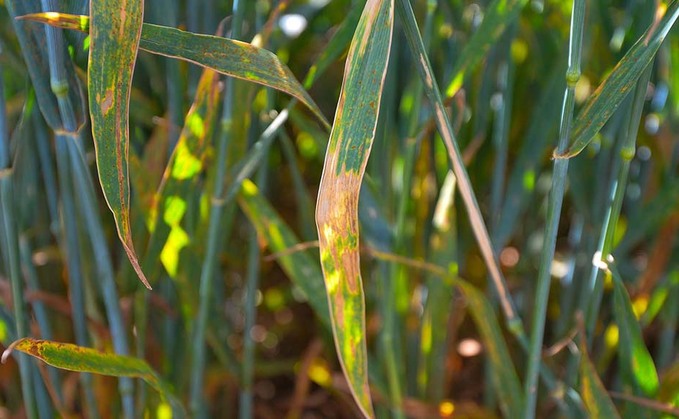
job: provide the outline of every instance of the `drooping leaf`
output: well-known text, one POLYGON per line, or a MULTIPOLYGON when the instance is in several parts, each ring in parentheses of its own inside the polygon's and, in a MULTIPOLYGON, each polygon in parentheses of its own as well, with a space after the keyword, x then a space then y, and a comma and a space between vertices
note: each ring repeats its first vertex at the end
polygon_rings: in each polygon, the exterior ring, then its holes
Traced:
POLYGON ((592 140, 603 127, 622 102, 634 88, 638 79, 646 68, 653 60, 660 46, 679 15, 679 2, 675 1, 668 8, 661 20, 651 26, 626 54, 600 86, 594 92, 578 115, 572 127, 571 144, 565 153, 561 155, 555 155, 556 158, 570 158, 579 154, 592 140))
POLYGON ((331 313, 333 331, 338 356, 352 393, 365 416, 373 417, 367 371, 367 351, 365 337, 365 304, 360 271, 358 233, 358 199, 362 180, 375 133, 391 44, 393 25, 393 2, 389 0, 369 0, 366 4, 359 22, 347 57, 343 85, 327 150, 316 210, 316 217, 322 266, 331 313))
MULTIPOLYGON (((71 344, 28 338, 23 338, 13 343, 10 347, 14 349, 32 356, 50 365, 64 370, 120 377, 134 377, 142 379, 156 390, 176 408, 181 413, 183 409, 182 405, 174 395, 169 385, 143 360, 134 357, 102 352, 92 349, 71 344)), ((3 359, 8 353, 3 354, 3 359)))
POLYGON ((613 270, 614 298, 614 313, 619 332, 619 345, 620 361, 626 364, 625 370, 630 372, 631 377, 623 376, 623 380, 629 380, 633 382, 626 382, 633 388, 638 388, 642 391, 641 396, 655 397, 659 386, 659 381, 657 372, 652 358, 644 342, 640 325, 634 313, 629 295, 626 290, 620 277, 613 270))
POLYGON ((239 205, 256 230, 259 237, 273 254, 281 253, 276 259, 289 278, 305 293, 308 300, 317 315, 326 326, 330 328, 330 314, 319 262, 303 251, 292 251, 300 242, 293 232, 260 193, 256 185, 246 178, 242 183, 238 199, 239 205))
MULTIPOLYGON (((286 65, 281 62, 276 55, 269 51, 241 41, 215 36, 192 33, 169 27, 144 23, 142 27, 139 48, 152 53, 183 60, 205 67, 226 75, 276 89, 295 97, 312 111, 325 126, 330 127, 321 111, 286 65)), ((87 32, 91 30, 91 21, 85 16, 72 15, 60 13, 38 13, 22 16, 23 19, 35 20, 59 27, 87 32)))
POLYGON ((133 244, 130 224, 129 207, 130 196, 128 167, 129 129, 129 105, 131 86, 143 19, 143 0, 103 0, 90 2, 90 52, 88 66, 88 89, 91 121, 99 178, 107 203, 114 216, 119 237, 129 259, 142 282, 147 288, 151 288, 142 270, 133 244))

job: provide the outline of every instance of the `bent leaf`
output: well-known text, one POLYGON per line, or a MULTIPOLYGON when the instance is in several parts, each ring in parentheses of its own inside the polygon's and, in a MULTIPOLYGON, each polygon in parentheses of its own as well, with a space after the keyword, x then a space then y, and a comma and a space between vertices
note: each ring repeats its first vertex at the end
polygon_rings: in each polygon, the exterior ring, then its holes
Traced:
MULTIPOLYGON (((289 69, 275 54, 265 49, 256 47, 248 43, 222 37, 192 33, 169 27, 143 23, 139 48, 151 53, 187 61, 213 70, 225 75, 252 82, 284 92, 296 98, 311 110, 326 128, 331 127, 321 111, 289 69)), ((85 32, 90 31, 91 21, 85 16, 50 12, 24 15, 19 18, 38 21, 62 28, 78 30, 85 32)))
MULTIPOLYGON (((120 377, 134 377, 142 379, 157 391, 181 412, 183 407, 173 394, 169 385, 163 381, 155 371, 143 360, 134 357, 101 352, 90 348, 64 343, 28 338, 23 338, 13 343, 9 350, 14 349, 34 357, 50 365, 64 370, 120 377)), ((3 355, 3 362, 8 353, 6 351, 3 355)))
POLYGON ((354 397, 365 416, 373 417, 367 371, 367 351, 365 337, 365 306, 359 259, 358 226, 358 200, 360 188, 371 146, 374 139, 383 88, 391 46, 391 37, 393 26, 393 4, 391 0, 369 0, 366 4, 356 30, 347 58, 342 89, 326 155, 319 193, 316 214, 321 259, 338 357, 354 397))
POLYGON ((107 204, 113 213, 119 237, 129 259, 142 282, 147 288, 151 288, 143 273, 135 251, 131 233, 129 213, 129 184, 128 165, 129 131, 129 103, 133 72, 136 59, 143 18, 143 1, 108 0, 91 2, 90 9, 90 52, 88 66, 88 90, 91 121, 99 178, 107 204))
POLYGON ((679 1, 671 4, 663 17, 657 24, 653 24, 625 55, 602 84, 598 87, 579 114, 573 125, 570 145, 566 152, 560 155, 555 154, 554 158, 570 158, 576 156, 591 142, 594 137, 603 127, 632 89, 643 72, 653 60, 660 46, 679 15, 679 1))

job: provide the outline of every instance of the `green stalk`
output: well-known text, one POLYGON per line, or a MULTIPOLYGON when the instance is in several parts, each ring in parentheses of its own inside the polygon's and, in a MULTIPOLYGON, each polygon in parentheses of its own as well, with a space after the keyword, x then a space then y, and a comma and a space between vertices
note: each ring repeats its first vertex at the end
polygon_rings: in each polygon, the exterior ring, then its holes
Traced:
MULTIPOLYGON (((469 177, 464 166, 459 149, 452 135, 452 128, 446 114, 439 89, 437 84, 433 82, 426 91, 437 113, 441 115, 445 124, 437 120, 439 131, 446 133, 445 145, 448 150, 459 185, 459 189, 466 206, 474 210, 475 216, 468 211, 473 223, 480 226, 484 222, 477 217, 480 212, 479 208, 470 185, 469 177)), ((413 53, 418 61, 422 59, 423 65, 417 67, 423 79, 433 81, 433 73, 424 49, 411 6, 408 0, 399 0, 397 4, 399 14, 413 53)), ((497 280, 492 281, 500 298, 501 306, 505 315, 508 330, 514 335, 523 350, 528 351, 528 344, 523 325, 517 313, 506 284, 500 273, 496 272, 497 280)), ((558 382, 547 366, 543 365, 539 370, 544 383, 552 390, 558 387, 563 391, 562 383, 558 382)), ((568 399, 579 405, 581 401, 579 395, 571 388, 565 388, 565 392, 568 399)), ((489 240, 487 236, 477 238, 480 242, 489 240)), ((495 256, 485 255, 487 259, 495 256)))
MULTIPOLYGON (((392 273, 384 278, 383 288, 385 295, 382 302, 384 323, 381 332, 381 337, 385 342, 385 366, 390 399, 394 405, 396 417, 404 417, 401 409, 403 393, 398 365, 406 356, 406 377, 417 376, 420 347, 418 343, 406 345, 406 354, 412 351, 412 355, 405 355, 394 346, 395 336, 399 336, 399 329, 403 329, 403 310, 397 302, 403 289, 408 282, 408 267, 391 264, 386 271, 392 273), (393 280, 399 281, 392 285, 393 280)), ((415 74, 408 95, 411 99, 410 108, 401 110, 406 116, 406 135, 403 152, 403 172, 401 192, 397 199, 396 218, 394 228, 394 239, 393 251, 397 254, 408 254, 407 218, 412 198, 411 194, 415 171, 415 166, 422 139, 417 133, 422 116, 423 87, 421 79, 415 74)), ((426 4, 426 11, 423 32, 423 42, 427 51, 429 51, 433 30, 433 20, 438 1, 428 0, 426 4)), ((407 378, 405 382, 407 392, 414 395, 417 391, 417 379, 407 378)), ((392 61, 398 62, 398 56, 393 56, 392 61)), ((385 105, 391 101, 384 101, 385 105)), ((386 182, 391 182, 387 177, 386 182)))
MULTIPOLYGON (((239 418, 246 419, 253 417, 253 398, 252 389, 254 377, 255 351, 255 343, 251 333, 256 321, 257 310, 256 303, 256 296, 259 285, 260 275, 260 250, 255 228, 250 226, 250 237, 248 241, 248 263, 244 304, 244 319, 243 356, 241 374, 239 409, 239 418)), ((262 191, 265 186, 267 170, 267 166, 265 165, 259 170, 257 184, 262 191)))
MULTIPOLYGON (((94 187, 86 164, 83 150, 78 137, 57 136, 57 141, 66 142, 69 154, 69 161, 73 172, 74 186, 79 192, 76 196, 80 215, 84 217, 87 233, 94 255, 97 277, 95 283, 99 285, 101 294, 105 307, 111 333, 111 338, 114 351, 119 355, 129 355, 129 346, 125 326, 119 304, 119 300, 115 282, 113 266, 97 206, 94 187)), ((123 412, 126 418, 134 418, 134 391, 133 380, 128 377, 120 377, 118 386, 123 403, 123 412)))
MULTIPOLYGON (((28 242, 25 237, 20 237, 19 242, 21 262, 25 273, 27 285, 27 290, 35 292, 39 290, 38 275, 32 260, 32 250, 28 242)), ((40 329, 40 338, 48 340, 53 340, 53 335, 49 316, 44 303, 39 300, 35 300, 31 304, 38 325, 40 329)), ((63 400, 63 395, 60 375, 56 368, 47 366, 46 368, 58 399, 61 403, 63 400)), ((42 383, 36 383, 37 386, 42 383)))
MULTIPOLYGON (((516 24, 511 24, 497 50, 499 56, 497 67, 496 81, 495 85, 497 90, 493 97, 497 102, 493 108, 494 119, 492 136, 496 159, 495 158, 491 187, 491 200, 490 205, 492 217, 490 221, 493 241, 493 247, 496 253, 500 251, 501 247, 497 235, 504 194, 504 186, 507 175, 508 143, 509 125, 511 118, 511 110, 513 95, 514 72, 515 67, 511 55, 511 45, 515 36, 516 24)), ((492 362, 487 358, 484 366, 485 382, 491 383, 494 374, 492 362)), ((490 387, 484 394, 485 406, 494 407, 496 403, 494 391, 490 387)), ((488 277, 487 281, 489 293, 489 300, 496 311, 497 301, 496 295, 492 290, 492 278, 488 277)))
MULTIPOLYGON (((677 326, 679 322, 679 304, 666 304, 660 317, 662 329, 659 337, 657 355, 657 366, 659 370, 663 370, 669 366, 675 353, 674 344, 677 333, 677 326)), ((676 268, 668 273, 667 278, 669 291, 668 296, 666 301, 671 302, 679 301, 679 270, 676 268)))
MULTIPOLYGON (((57 100, 61 122, 66 133, 57 135, 56 142, 66 142, 70 159, 71 169, 79 191, 78 197, 88 226, 87 232, 91 240, 96 259, 99 280, 110 326, 113 346, 116 353, 124 355, 128 354, 127 338, 118 303, 118 298, 108 249, 95 202, 94 188, 84 161, 83 153, 77 143, 80 139, 74 104, 70 100, 69 91, 70 87, 66 71, 63 33, 56 28, 46 25, 45 30, 50 67, 50 83, 52 91, 57 100)), ((134 418, 133 380, 122 376, 119 380, 119 390, 122 398, 123 412, 126 418, 134 418)), ((57 10, 53 0, 41 0, 42 10, 47 11, 57 10)))
POLYGON ((305 183, 297 163, 294 146, 291 139, 284 131, 279 134, 281 138, 280 142, 284 156, 287 161, 290 172, 297 204, 298 218, 298 227, 300 230, 300 237, 303 242, 316 240, 317 236, 314 224, 307 221, 313 219, 314 213, 314 205, 306 189, 305 183))
POLYGON ((60 237, 60 223, 58 209, 58 190, 55 180, 56 177, 53 163, 50 154, 51 153, 49 139, 47 134, 41 117, 37 112, 33 112, 32 117, 32 122, 36 128, 34 128, 35 141, 42 175, 48 208, 50 216, 50 232, 56 237, 60 237))
MULTIPOLYGON (((597 253, 604 264, 611 255, 614 243, 614 237, 624 199, 631 161, 635 155, 637 134, 645 100, 647 89, 653 67, 649 65, 637 82, 632 105, 631 113, 623 132, 623 141, 619 157, 621 161, 618 170, 617 178, 612 180, 610 188, 610 199, 605 220, 600 235, 600 241, 597 253)), ((593 336, 593 332, 599 312, 601 302, 603 287, 600 280, 601 267, 593 265, 588 286, 590 298, 582 298, 582 310, 587 312, 586 323, 588 336, 593 336)))
MULTIPOLYGON (((552 186, 549 196, 546 226, 537 283, 527 371, 524 387, 525 393, 525 402, 524 419, 534 419, 537 401, 538 374, 540 367, 545 324, 551 277, 551 266, 554 256, 559 222, 566 183, 568 167, 568 159, 555 159, 552 179, 552 186)), ((564 95, 557 152, 561 154, 567 150, 572 122, 575 100, 575 86, 581 75, 580 67, 583 31, 584 27, 585 4, 584 0, 574 0, 572 10, 569 46, 569 63, 566 75, 567 86, 564 95)))
MULTIPOLYGON (((16 219, 14 215, 13 182, 12 184, 13 173, 10 165, 11 161, 10 156, 9 140, 4 95, 4 83, 2 77, 2 68, 0 65, 0 216, 3 254, 8 264, 8 271, 13 302, 14 319, 18 338, 29 336, 28 322, 25 303, 23 296, 18 237, 16 229, 16 219)), ((31 372, 32 367, 29 358, 21 353, 16 355, 20 370, 22 394, 27 417, 32 419, 37 417, 31 372)))
POLYGON ((243 419, 247 419, 252 417, 253 398, 252 389, 254 374, 255 344, 251 333, 256 321, 256 296, 260 274, 259 264, 260 254, 256 230, 251 226, 248 243, 248 265, 246 277, 246 284, 244 304, 243 354, 242 364, 240 376, 239 418, 243 419))
MULTIPOLYGON (((207 247, 201 271, 199 291, 199 310, 194 331, 193 344, 190 401, 190 411, 195 418, 201 414, 201 404, 205 363, 205 338, 209 309, 211 305, 213 286, 217 261, 225 231, 231 228, 223 228, 222 220, 226 202, 223 198, 227 169, 228 151, 233 140, 232 135, 233 117, 236 98, 234 93, 235 83, 233 78, 226 78, 225 89, 223 115, 221 123, 222 130, 218 140, 216 159, 218 165, 212 195, 208 230, 207 247)), ((244 6, 240 0, 233 1, 232 39, 240 39, 244 16, 244 6)), ((227 208, 227 217, 234 213, 234 207, 232 203, 227 208)))
POLYGON ((455 174, 458 179, 458 188, 465 204, 468 209, 468 214, 476 235, 487 267, 493 272, 493 283, 495 287, 507 320, 509 330, 521 340, 525 340, 525 334, 521 320, 518 315, 510 294, 507 285, 497 267, 497 262, 490 248, 490 242, 480 210, 472 188, 468 173, 465 168, 457 142, 453 135, 453 131, 437 83, 433 80, 434 75, 422 42, 412 8, 408 0, 399 0, 396 5, 415 60, 422 65, 416 65, 421 77, 426 83, 426 92, 434 108, 437 126, 443 137, 455 174))
MULTIPOLYGON (((78 345, 88 347, 90 343, 85 316, 86 311, 84 291, 85 287, 82 270, 80 237, 79 239, 75 205, 75 198, 73 190, 73 175, 71 169, 70 159, 66 139, 58 138, 56 142, 56 157, 58 172, 59 187, 61 200, 63 226, 61 230, 63 234, 62 238, 65 251, 68 269, 69 287, 69 297, 72 309, 72 317, 75 341, 78 345)), ((85 397, 85 407, 89 416, 98 417, 97 403, 94 398, 92 376, 83 372, 80 378, 85 397)))

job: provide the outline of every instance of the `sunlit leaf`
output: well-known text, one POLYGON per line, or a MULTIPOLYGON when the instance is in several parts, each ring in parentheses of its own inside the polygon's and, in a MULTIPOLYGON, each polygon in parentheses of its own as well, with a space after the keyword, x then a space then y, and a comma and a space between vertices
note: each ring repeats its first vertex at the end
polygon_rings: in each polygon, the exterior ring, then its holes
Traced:
MULTIPOLYGON (((13 343, 11 348, 32 356, 52 366, 66 370, 112 376, 141 378, 156 390, 176 408, 183 413, 183 407, 173 394, 169 385, 143 360, 134 357, 101 352, 93 349, 70 344, 27 338, 23 338, 13 343)), ((8 351, 4 353, 3 360, 8 355, 8 351)))
POLYGON ((367 356, 365 328, 365 306, 359 259, 358 224, 358 202, 360 187, 375 133, 386 71, 391 47, 391 37, 393 26, 393 4, 391 0, 369 0, 366 4, 353 39, 347 58, 343 84, 327 151, 319 193, 316 214, 322 265, 331 312, 333 331, 339 359, 355 399, 365 415, 373 417, 367 371, 367 356))
POLYGON ((634 313, 629 295, 618 275, 614 273, 613 277, 614 291, 614 312, 620 335, 618 348, 620 355, 620 362, 624 362, 627 366, 626 370, 631 373, 631 377, 622 377, 633 388, 638 387, 643 393, 639 395, 652 397, 656 395, 659 386, 658 375, 652 358, 644 342, 640 325, 634 313))
POLYGON ((668 8, 664 16, 657 24, 653 24, 625 55, 600 86, 596 90, 585 105, 574 122, 571 135, 571 144, 565 153, 554 157, 563 158, 570 158, 576 156, 587 146, 606 123, 622 102, 633 89, 642 73, 653 60, 667 34, 679 16, 679 2, 674 1, 668 8))
MULTIPOLYGON (((223 74, 276 89, 296 98, 310 109, 326 127, 330 127, 323 114, 286 65, 281 62, 276 55, 269 51, 241 41, 215 36, 192 33, 169 27, 144 23, 139 41, 139 48, 152 53, 183 60, 208 68, 223 74)), ((22 16, 23 19, 29 19, 68 29, 76 29, 86 32, 91 31, 91 22, 84 16, 72 15, 60 13, 37 13, 22 16)))
POLYGON ((129 201, 130 197, 128 167, 129 139, 129 104, 132 79, 138 48, 143 18, 143 1, 106 0, 92 2, 90 10, 90 53, 88 67, 88 88, 91 122, 100 182, 108 205, 114 216, 119 237, 129 259, 143 284, 150 289, 150 285, 141 269, 132 239, 129 210, 129 201))

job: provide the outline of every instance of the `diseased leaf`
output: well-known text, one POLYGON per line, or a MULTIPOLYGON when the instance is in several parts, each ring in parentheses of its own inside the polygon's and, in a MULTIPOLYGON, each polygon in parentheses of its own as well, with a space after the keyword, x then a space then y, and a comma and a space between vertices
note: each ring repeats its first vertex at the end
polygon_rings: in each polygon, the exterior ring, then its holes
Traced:
POLYGON ((175 278, 181 249, 188 244, 189 239, 181 224, 187 205, 186 200, 192 187, 204 169, 205 152, 216 120, 219 96, 219 90, 217 86, 219 79, 218 73, 209 69, 205 69, 198 84, 193 105, 186 116, 183 128, 177 143, 164 172, 161 184, 154 196, 149 220, 151 235, 144 263, 154 264, 160 259, 168 274, 175 278))
POLYGON ((346 61, 343 84, 326 155, 317 204, 316 214, 321 260, 326 286, 336 347, 339 359, 353 395, 363 413, 369 417, 374 417, 368 383, 365 323, 365 306, 359 259, 358 224, 358 202, 360 187, 375 134, 383 87, 390 53, 393 24, 393 0, 368 0, 358 24, 346 61))
POLYGON ((657 24, 653 24, 625 55, 590 98, 578 115, 572 127, 571 144, 564 154, 553 156, 557 158, 570 158, 576 156, 591 142, 594 137, 603 127, 614 112, 635 86, 637 81, 645 69, 653 60, 660 46, 679 15, 679 2, 675 1, 671 4, 662 18, 657 24))
MULTIPOLYGON (((183 407, 173 393, 169 385, 143 360, 134 357, 101 352, 96 350, 71 344, 28 338, 23 338, 13 343, 10 348, 30 355, 52 366, 65 370, 120 377, 134 377, 142 379, 155 389, 175 407, 183 413, 183 407)), ((3 355, 3 360, 8 355, 6 351, 3 355)))
POLYGON ((118 233, 126 253, 141 281, 147 288, 151 288, 140 266, 132 239, 129 214, 129 178, 128 171, 129 125, 129 103, 132 79, 138 48, 143 18, 143 0, 103 0, 90 2, 90 51, 88 67, 88 90, 91 122, 99 177, 106 201, 114 216, 118 233))
MULTIPOLYGON (((276 55, 269 51, 241 41, 215 36, 192 33, 169 27, 144 23, 138 47, 152 53, 183 60, 205 67, 226 75, 276 89, 296 98, 311 110, 326 128, 330 127, 321 111, 286 65, 281 62, 276 55)), ((59 13, 37 13, 23 16, 20 18, 35 20, 59 27, 89 32, 91 23, 86 16, 82 16, 59 13)))

